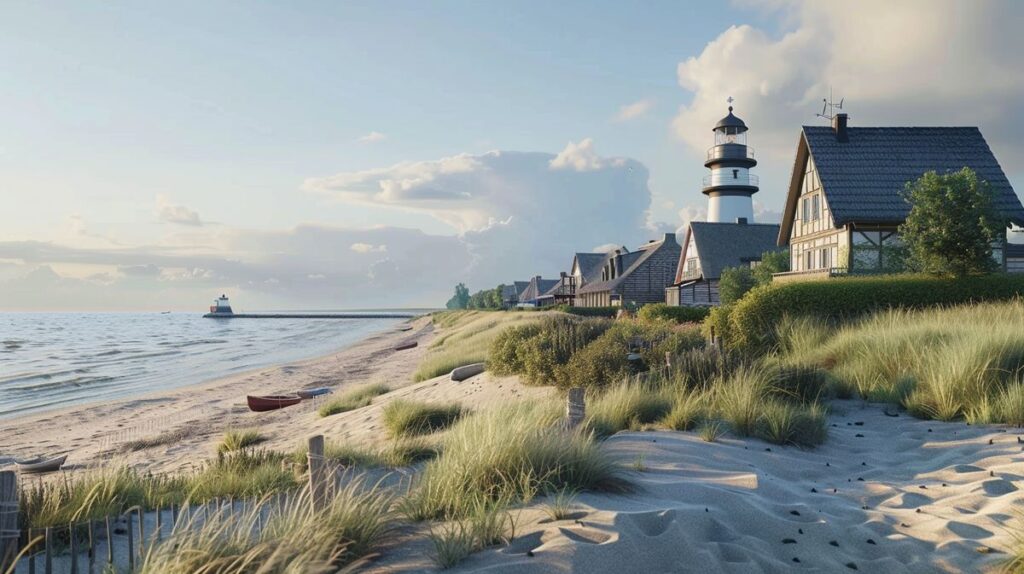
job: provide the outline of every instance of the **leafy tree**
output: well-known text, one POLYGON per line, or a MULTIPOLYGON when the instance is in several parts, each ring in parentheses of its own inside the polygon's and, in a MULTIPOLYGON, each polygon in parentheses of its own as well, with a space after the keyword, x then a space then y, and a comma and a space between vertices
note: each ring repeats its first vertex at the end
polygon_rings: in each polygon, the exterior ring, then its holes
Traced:
POLYGON ((768 284, 772 283, 772 274, 790 271, 790 257, 788 249, 780 251, 769 251, 762 254, 761 262, 758 266, 754 267, 752 273, 757 286, 768 284))
POLYGON ((907 249, 909 267, 930 274, 958 277, 983 274, 997 270, 998 264, 993 258, 993 243, 1000 240, 1007 226, 1007 222, 994 206, 995 193, 973 170, 966 167, 957 172, 940 175, 933 171, 926 173, 914 182, 909 182, 902 194, 911 207, 908 217, 898 230, 907 249))
POLYGON ((748 291, 757 285, 753 272, 750 267, 745 267, 741 266, 723 269, 719 282, 719 295, 721 304, 728 305, 737 301, 748 291))
POLYGON ((449 309, 464 309, 468 308, 470 301, 470 296, 468 288, 462 283, 460 283, 455 286, 455 293, 452 298, 448 300, 446 307, 449 309))

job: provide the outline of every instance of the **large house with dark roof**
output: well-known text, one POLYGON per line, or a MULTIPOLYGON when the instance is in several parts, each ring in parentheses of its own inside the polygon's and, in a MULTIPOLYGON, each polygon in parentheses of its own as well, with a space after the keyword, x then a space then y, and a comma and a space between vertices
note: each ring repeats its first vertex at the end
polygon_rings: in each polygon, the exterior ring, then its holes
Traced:
MULTIPOLYGON (((1024 209, 978 127, 848 127, 847 114, 837 114, 831 126, 803 126, 800 137, 777 243, 790 248, 791 272, 775 275, 776 280, 830 276, 842 273, 873 272, 897 270, 900 241, 897 230, 908 214, 911 206, 899 195, 907 184, 929 171, 944 173, 971 167, 997 193, 996 206, 1009 221, 1019 225, 1024 224, 1024 209)), ((995 252, 1006 269, 1006 253, 1001 245, 995 252)))
POLYGON ((559 284, 560 281, 555 279, 544 279, 538 275, 531 279, 524 290, 518 295, 518 306, 523 307, 536 307, 544 305, 543 295, 559 284))
POLYGON ((691 222, 686 233, 673 284, 665 289, 665 303, 676 306, 715 306, 720 304, 718 284, 723 270, 732 267, 753 267, 759 264, 764 253, 778 250, 776 243, 780 226, 775 224, 704 222, 691 222))
POLYGON ((592 268, 596 280, 591 281, 576 290, 575 305, 587 307, 637 305, 664 301, 664 288, 672 283, 681 250, 674 233, 666 233, 660 241, 652 241, 631 252, 618 249, 603 256, 600 267, 600 275, 592 268))

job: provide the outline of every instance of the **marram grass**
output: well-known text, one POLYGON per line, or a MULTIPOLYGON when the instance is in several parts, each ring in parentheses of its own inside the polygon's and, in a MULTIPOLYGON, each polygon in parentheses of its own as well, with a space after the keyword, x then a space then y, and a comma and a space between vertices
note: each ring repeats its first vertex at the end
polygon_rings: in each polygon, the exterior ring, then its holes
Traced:
POLYGON ((383 410, 383 424, 392 437, 404 437, 434 433, 449 427, 465 414, 465 410, 457 403, 436 403, 424 402, 401 399, 395 399, 387 404, 383 410))
POLYGON ((387 385, 380 383, 375 383, 354 388, 343 393, 340 396, 330 399, 318 409, 318 413, 321 417, 325 417, 361 408, 370 405, 375 397, 386 393, 390 390, 387 385))

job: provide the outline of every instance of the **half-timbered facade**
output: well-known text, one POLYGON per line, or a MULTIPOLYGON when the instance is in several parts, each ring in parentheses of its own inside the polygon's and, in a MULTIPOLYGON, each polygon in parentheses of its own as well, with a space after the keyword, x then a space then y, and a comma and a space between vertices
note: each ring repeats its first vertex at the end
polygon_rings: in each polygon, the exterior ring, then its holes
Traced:
MULTIPOLYGON (((909 212, 910 206, 900 194, 907 184, 929 171, 944 173, 971 167, 996 193, 996 206, 1011 222, 1024 224, 1024 208, 977 127, 882 127, 850 128, 845 114, 837 114, 831 126, 803 126, 778 238, 778 246, 789 246, 792 270, 775 276, 777 280, 822 278, 840 274, 900 271, 902 246, 897 230, 909 212)), ((1006 267, 1003 249, 999 245, 995 254, 1006 267)))

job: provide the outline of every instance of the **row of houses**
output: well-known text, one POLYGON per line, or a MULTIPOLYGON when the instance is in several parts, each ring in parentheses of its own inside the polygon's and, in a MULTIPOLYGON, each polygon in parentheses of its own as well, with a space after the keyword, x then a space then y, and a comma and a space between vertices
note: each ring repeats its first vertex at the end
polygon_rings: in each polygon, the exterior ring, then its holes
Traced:
MULTIPOLYGON (((754 222, 752 195, 759 191, 754 150, 747 145, 747 126, 729 107, 729 113, 713 127, 715 144, 707 150, 705 165, 710 171, 701 185, 708 202, 708 221, 688 223, 682 244, 672 232, 630 251, 625 246, 605 253, 580 252, 573 256, 570 270, 551 280, 538 276, 506 286, 502 300, 507 307, 568 304, 587 307, 647 304, 657 302, 679 305, 710 306, 719 304, 718 283, 724 268, 758 265, 764 253, 789 249, 790 271, 774 275, 774 281, 821 279, 852 273, 874 273, 892 270, 893 256, 900 244, 898 229, 911 208, 900 195, 906 184, 931 171, 945 173, 969 167, 987 182, 996 195, 995 206, 1009 222, 1024 227, 1024 208, 978 127, 849 127, 847 114, 836 114, 830 126, 802 126, 780 225, 754 222)), ((1004 271, 1024 272, 1024 246, 1004 242, 993 250, 1004 271)))

